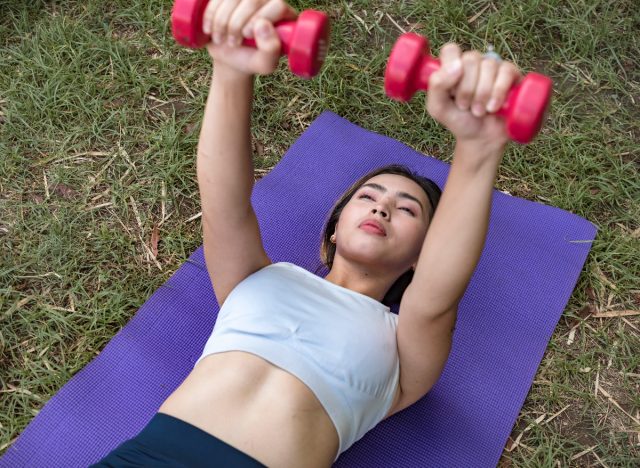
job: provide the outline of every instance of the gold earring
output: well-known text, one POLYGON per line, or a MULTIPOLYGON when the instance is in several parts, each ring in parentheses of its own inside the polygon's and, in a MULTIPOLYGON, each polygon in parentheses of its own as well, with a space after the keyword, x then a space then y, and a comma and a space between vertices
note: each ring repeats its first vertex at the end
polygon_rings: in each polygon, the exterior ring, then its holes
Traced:
POLYGON ((330 242, 335 244, 336 242, 336 235, 335 233, 330 236, 330 242))

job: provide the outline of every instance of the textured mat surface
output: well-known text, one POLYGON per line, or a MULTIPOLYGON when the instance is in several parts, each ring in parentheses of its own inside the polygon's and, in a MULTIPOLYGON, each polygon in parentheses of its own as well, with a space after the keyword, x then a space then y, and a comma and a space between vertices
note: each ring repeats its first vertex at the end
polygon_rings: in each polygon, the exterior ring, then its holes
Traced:
MULTIPOLYGON (((495 192, 487 242, 479 264, 460 307, 452 351, 441 379, 428 395, 412 407, 383 422, 339 458, 336 467, 495 467, 531 384, 550 337, 575 286, 596 231, 592 223, 565 211, 495 192)), ((74 376, 44 407, 0 460, 1 467, 62 467, 85 466, 97 460, 126 439, 138 433, 173 389, 186 377, 200 353, 216 319, 217 307, 200 248, 153 294, 132 319, 92 362, 74 376)), ((305 131, 271 173, 257 183, 252 197, 267 251, 273 261, 290 261, 316 273, 321 229, 332 203, 352 182, 371 169, 394 162, 405 164, 443 185, 450 166, 423 155, 390 138, 367 131, 327 111, 305 131)))

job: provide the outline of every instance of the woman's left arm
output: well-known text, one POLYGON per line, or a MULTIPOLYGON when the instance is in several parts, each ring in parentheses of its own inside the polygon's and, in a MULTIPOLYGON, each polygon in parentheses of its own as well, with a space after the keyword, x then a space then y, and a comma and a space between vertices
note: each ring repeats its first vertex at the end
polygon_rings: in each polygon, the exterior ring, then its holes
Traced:
POLYGON ((491 113, 501 106, 509 89, 520 76, 513 64, 485 58, 477 52, 461 53, 456 44, 448 44, 441 51, 442 69, 432 75, 429 85, 427 108, 432 116, 451 131, 457 140, 450 172, 436 212, 430 224, 415 270, 412 282, 405 291, 401 302, 397 334, 401 373, 400 378, 401 396, 391 413, 398 411, 418 400, 435 384, 443 369, 451 347, 451 339, 458 306, 479 260, 486 239, 494 182, 508 139, 502 120, 491 113))
POLYGON ((428 229, 412 281, 404 294, 401 306, 402 310, 418 308, 421 314, 433 317, 455 310, 468 284, 478 262, 484 245, 487 231, 494 183, 502 154, 501 149, 480 146, 470 142, 457 142, 455 149, 451 168, 435 215, 428 229))

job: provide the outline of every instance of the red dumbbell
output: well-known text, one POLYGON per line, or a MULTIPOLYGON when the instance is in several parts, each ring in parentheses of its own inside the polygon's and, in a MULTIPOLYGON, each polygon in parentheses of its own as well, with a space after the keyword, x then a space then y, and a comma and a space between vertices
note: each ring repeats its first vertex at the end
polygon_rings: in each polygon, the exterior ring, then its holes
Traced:
MULTIPOLYGON (((285 21, 279 22, 275 25, 277 33, 282 42, 282 54, 288 56, 290 70, 295 74, 304 78, 311 78, 319 72, 327 53, 329 37, 329 22, 326 14, 318 11, 306 10, 299 15, 296 21, 285 21)), ((202 23, 205 9, 210 0, 175 0, 172 12, 172 33, 178 43, 191 48, 199 48, 210 42, 211 38, 202 31, 202 23)), ((252 47, 256 46, 255 40, 244 38, 242 45, 252 47)))
MULTIPOLYGON (((417 90, 427 90, 429 78, 432 73, 440 68, 440 61, 432 57, 429 52, 428 39, 413 33, 406 33, 399 38, 392 49, 385 72, 385 90, 388 96, 397 100, 408 101, 417 90)), ((547 108, 551 99, 552 82, 549 77, 536 73, 529 73, 518 83, 511 88, 504 104, 495 114, 505 118, 507 133, 512 140, 521 143, 529 143, 539 131, 547 108)))

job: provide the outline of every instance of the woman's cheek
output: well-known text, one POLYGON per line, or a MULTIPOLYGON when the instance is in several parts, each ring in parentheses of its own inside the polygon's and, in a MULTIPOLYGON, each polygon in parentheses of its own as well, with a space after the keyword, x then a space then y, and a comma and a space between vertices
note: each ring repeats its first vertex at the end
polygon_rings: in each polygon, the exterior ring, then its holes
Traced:
POLYGON ((411 242, 414 246, 414 250, 417 254, 421 251, 424 241, 426 234, 426 230, 422 227, 418 227, 412 226, 412 231, 410 236, 411 238, 411 242))

